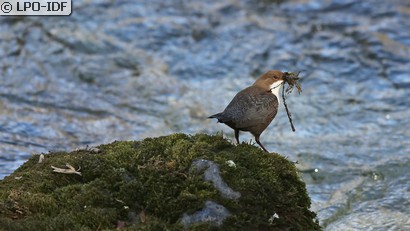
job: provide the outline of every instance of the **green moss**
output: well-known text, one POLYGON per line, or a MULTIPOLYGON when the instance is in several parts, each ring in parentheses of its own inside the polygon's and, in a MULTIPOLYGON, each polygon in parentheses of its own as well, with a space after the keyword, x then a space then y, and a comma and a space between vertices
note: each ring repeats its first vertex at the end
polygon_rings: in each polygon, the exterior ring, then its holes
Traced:
POLYGON ((203 208, 205 201, 211 200, 226 207, 232 214, 220 228, 206 223, 192 225, 189 230, 320 230, 315 214, 309 210, 310 202, 304 183, 300 179, 294 165, 278 154, 268 154, 249 144, 233 145, 219 135, 213 136, 202 134, 191 136, 183 134, 174 134, 169 136, 156 138, 148 138, 142 141, 122 141, 100 146, 92 150, 81 150, 68 153, 49 153, 42 163, 38 163, 38 155, 34 156, 12 174, 0 182, 0 230, 108 230, 123 226, 123 230, 182 230, 180 219, 184 213, 191 214, 203 208), (202 175, 191 172, 191 164, 194 159, 207 159, 219 164, 222 177, 232 189, 241 193, 241 197, 237 200, 222 198, 211 182, 205 182, 202 175), (76 168, 81 167, 82 176, 57 173, 52 172, 51 165, 65 169, 66 162, 76 168), (232 160, 237 166, 233 168, 227 164, 227 160, 232 160), (279 219, 268 220, 275 213, 279 214, 279 219))

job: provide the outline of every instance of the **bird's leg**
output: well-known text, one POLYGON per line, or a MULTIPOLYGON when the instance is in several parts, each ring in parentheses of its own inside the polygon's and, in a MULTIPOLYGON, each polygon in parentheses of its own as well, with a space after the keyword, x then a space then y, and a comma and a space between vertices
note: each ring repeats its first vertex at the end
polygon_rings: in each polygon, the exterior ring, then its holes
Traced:
POLYGON ((255 135, 255 140, 260 147, 266 152, 269 153, 269 152, 262 144, 259 139, 259 135, 255 135))
POLYGON ((235 137, 238 145, 240 143, 239 140, 239 130, 235 129, 234 132, 235 130, 235 137))

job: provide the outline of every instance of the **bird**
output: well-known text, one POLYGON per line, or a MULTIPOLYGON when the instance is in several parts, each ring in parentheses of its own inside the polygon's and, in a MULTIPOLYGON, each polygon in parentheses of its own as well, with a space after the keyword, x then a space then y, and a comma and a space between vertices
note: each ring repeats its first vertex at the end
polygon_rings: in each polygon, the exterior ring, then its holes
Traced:
POLYGON ((275 117, 278 111, 279 103, 279 93, 284 81, 284 75, 287 74, 277 70, 271 70, 261 75, 251 86, 250 86, 237 93, 228 105, 222 112, 210 116, 207 118, 216 118, 219 123, 223 123, 233 129, 235 134, 235 139, 239 145, 239 135, 240 131, 250 132, 255 138, 256 143, 266 152, 269 152, 260 141, 260 136, 264 130, 268 127, 271 122, 275 117))

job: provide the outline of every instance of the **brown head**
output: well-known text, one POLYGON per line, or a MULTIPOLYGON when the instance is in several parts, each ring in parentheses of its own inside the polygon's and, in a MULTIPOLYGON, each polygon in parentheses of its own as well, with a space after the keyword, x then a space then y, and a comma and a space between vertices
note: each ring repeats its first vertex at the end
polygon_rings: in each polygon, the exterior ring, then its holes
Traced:
POLYGON ((280 85, 282 84, 283 80, 283 73, 280 71, 274 70, 272 70, 267 72, 258 78, 253 85, 263 89, 263 90, 270 91, 271 91, 271 89, 274 94, 273 90, 274 90, 278 90, 274 92, 279 92, 280 85))

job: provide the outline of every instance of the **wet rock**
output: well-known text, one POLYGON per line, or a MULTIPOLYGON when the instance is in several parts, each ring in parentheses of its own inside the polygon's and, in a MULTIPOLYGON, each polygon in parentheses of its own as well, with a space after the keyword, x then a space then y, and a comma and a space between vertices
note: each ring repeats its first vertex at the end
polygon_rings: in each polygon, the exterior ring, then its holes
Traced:
POLYGON ((186 230, 188 228, 193 224, 198 223, 209 223, 217 226, 221 226, 222 225, 224 220, 229 216, 230 216, 230 212, 223 206, 216 203, 212 201, 205 201, 205 206, 202 210, 198 211, 191 215, 184 214, 181 220, 181 222, 186 230))
POLYGON ((220 193, 224 198, 233 199, 239 199, 241 195, 240 193, 235 191, 226 184, 228 183, 225 182, 220 174, 220 170, 219 165, 211 161, 201 159, 194 161, 192 166, 195 170, 200 171, 206 170, 204 172, 204 180, 212 182, 214 186, 220 193))

